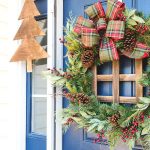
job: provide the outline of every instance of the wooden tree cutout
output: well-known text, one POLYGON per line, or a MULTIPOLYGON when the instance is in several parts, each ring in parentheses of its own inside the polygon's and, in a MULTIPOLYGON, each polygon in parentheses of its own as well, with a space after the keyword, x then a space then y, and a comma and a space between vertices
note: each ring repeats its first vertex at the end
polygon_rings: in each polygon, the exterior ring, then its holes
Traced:
POLYGON ((33 0, 25 0, 25 3, 22 10, 20 15, 19 20, 24 19, 18 31, 15 36, 14 40, 22 39, 22 43, 21 44, 18 48, 14 55, 12 56, 11 61, 11 62, 22 61, 27 61, 27 72, 32 72, 32 60, 44 58, 48 57, 48 55, 46 51, 43 48, 34 38, 37 36, 41 36, 45 35, 43 31, 42 31, 34 17, 40 15, 40 14, 33 0))

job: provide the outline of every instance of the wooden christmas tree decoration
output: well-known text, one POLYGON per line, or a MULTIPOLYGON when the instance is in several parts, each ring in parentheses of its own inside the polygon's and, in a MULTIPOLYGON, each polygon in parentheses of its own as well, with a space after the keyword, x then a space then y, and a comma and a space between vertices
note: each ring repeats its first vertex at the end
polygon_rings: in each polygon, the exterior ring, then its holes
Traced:
POLYGON ((12 56, 11 61, 11 62, 22 61, 27 61, 27 72, 32 72, 32 60, 44 58, 48 57, 48 55, 46 51, 43 48, 35 39, 36 36, 41 36, 45 35, 43 31, 42 31, 34 17, 40 15, 40 14, 33 0, 25 0, 25 3, 22 10, 20 15, 19 20, 24 19, 16 35, 15 36, 14 40, 22 39, 22 43, 21 44, 18 48, 14 55, 12 56))

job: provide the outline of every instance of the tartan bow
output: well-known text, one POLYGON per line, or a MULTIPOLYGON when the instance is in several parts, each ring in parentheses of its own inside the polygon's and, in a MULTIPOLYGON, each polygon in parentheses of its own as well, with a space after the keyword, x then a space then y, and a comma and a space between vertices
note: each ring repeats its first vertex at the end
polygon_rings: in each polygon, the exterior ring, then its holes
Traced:
POLYGON ((106 62, 114 60, 118 60, 119 58, 118 52, 114 41, 123 39, 124 38, 125 26, 125 22, 118 18, 118 14, 122 13, 122 12, 125 8, 125 4, 119 1, 115 0, 108 0, 106 14, 102 5, 100 1, 88 7, 85 11, 85 12, 89 17, 89 19, 86 19, 81 16, 78 17, 76 24, 74 28, 74 32, 79 33, 77 34, 81 35, 81 40, 83 44, 86 48, 91 48, 96 45, 100 45, 99 51, 100 61, 102 62, 106 62), (103 36, 100 34, 103 33, 103 36))

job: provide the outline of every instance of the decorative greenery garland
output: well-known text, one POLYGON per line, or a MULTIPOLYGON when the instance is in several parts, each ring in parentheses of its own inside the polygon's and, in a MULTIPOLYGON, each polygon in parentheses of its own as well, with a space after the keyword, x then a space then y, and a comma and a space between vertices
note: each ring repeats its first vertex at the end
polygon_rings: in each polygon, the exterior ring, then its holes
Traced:
MULTIPOLYGON (((114 103, 110 104, 102 103, 98 101, 92 90, 92 84, 93 76, 92 72, 89 68, 93 65, 98 65, 106 61, 116 60, 112 53, 113 49, 117 55, 119 49, 121 54, 123 54, 131 58, 141 58, 149 56, 148 52, 150 45, 150 18, 144 18, 142 14, 136 12, 135 10, 119 9, 117 8, 123 8, 124 4, 120 2, 116 1, 108 0, 109 9, 107 10, 107 14, 111 13, 110 12, 111 6, 115 3, 121 7, 112 8, 115 12, 119 12, 120 16, 112 14, 117 18, 111 18, 112 15, 110 15, 111 20, 116 21, 121 21, 125 23, 123 32, 121 32, 121 39, 117 39, 112 37, 106 37, 110 40, 105 40, 101 43, 99 55, 97 49, 97 38, 100 34, 100 41, 106 38, 104 33, 110 34, 106 30, 106 24, 103 22, 104 20, 108 22, 108 15, 103 21, 103 18, 97 27, 98 27, 95 31, 93 27, 93 22, 98 24, 96 20, 102 17, 105 18, 105 15, 100 14, 96 13, 95 15, 91 14, 91 7, 96 7, 101 3, 99 2, 89 7, 86 11, 86 13, 92 15, 88 17, 94 21, 86 20, 80 17, 77 20, 71 16, 67 23, 66 27, 64 29, 65 34, 64 39, 59 40, 66 46, 67 50, 67 55, 68 59, 66 72, 54 68, 47 72, 47 74, 51 81, 53 85, 63 87, 64 91, 63 94, 69 101, 69 106, 63 109, 62 114, 62 121, 65 131, 74 121, 78 126, 79 128, 83 128, 87 129, 87 132, 92 132, 97 134, 97 138, 93 142, 99 142, 105 137, 107 138, 111 149, 113 149, 117 143, 120 138, 129 145, 130 150, 135 146, 135 142, 138 140, 145 150, 150 150, 150 97, 140 97, 139 101, 136 105, 128 107, 122 104, 118 104, 114 103), (109 46, 109 53, 105 47, 106 45, 109 46), (107 53, 112 54, 111 57, 108 57, 107 53), (86 41, 84 37, 91 39, 86 41), (92 35, 92 38, 87 36, 92 35), (90 30, 93 32, 89 34, 90 30), (99 28, 98 33, 96 30, 99 28), (136 43, 140 43, 139 45, 136 43)), ((150 70, 144 74, 139 83, 144 86, 150 86, 150 70)), ((119 59, 119 55, 118 55, 116 59, 119 59)))

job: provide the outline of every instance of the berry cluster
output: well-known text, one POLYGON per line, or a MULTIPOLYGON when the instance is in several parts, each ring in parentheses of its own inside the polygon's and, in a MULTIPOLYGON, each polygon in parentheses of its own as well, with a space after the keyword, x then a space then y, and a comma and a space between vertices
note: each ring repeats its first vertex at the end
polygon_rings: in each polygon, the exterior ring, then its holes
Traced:
POLYGON ((51 74, 54 74, 52 75, 63 77, 67 79, 71 79, 72 77, 72 75, 68 72, 62 72, 60 68, 60 70, 58 70, 55 68, 51 69, 47 69, 50 70, 51 74))
POLYGON ((64 44, 65 42, 64 38, 59 38, 60 43, 64 44))
POLYGON ((119 114, 115 114, 110 117, 109 120, 112 124, 112 125, 117 126, 118 124, 118 119, 120 118, 120 114, 118 113, 119 114))
POLYGON ((134 120, 136 121, 133 121, 129 127, 126 127, 122 129, 123 136, 122 134, 121 139, 124 141, 122 142, 126 142, 127 139, 132 139, 135 135, 137 131, 138 133, 138 125, 139 125, 138 121, 134 120))
POLYGON ((97 134, 97 138, 95 140, 94 138, 94 143, 98 143, 99 142, 104 138, 105 138, 105 134, 104 130, 101 130, 100 133, 97 134))
POLYGON ((138 129, 139 125, 140 124, 144 123, 144 119, 145 117, 143 112, 139 115, 141 116, 136 116, 134 121, 132 122, 130 126, 122 129, 123 135, 121 137, 124 142, 126 142, 127 139, 132 139, 135 135, 137 131, 138 133, 138 129))
POLYGON ((76 98, 76 94, 68 93, 65 91, 64 90, 63 95, 72 102, 75 102, 76 98))
POLYGON ((125 18, 124 14, 120 13, 122 14, 118 14, 117 16, 117 20, 118 19, 122 21, 126 21, 126 16, 125 18))
POLYGON ((76 102, 76 99, 78 103, 81 104, 88 104, 90 102, 90 98, 84 94, 82 93, 78 93, 74 94, 65 92, 62 94, 68 99, 73 102, 76 102))
POLYGON ((144 123, 145 117, 143 112, 142 112, 139 117, 139 119, 140 123, 144 123))
POLYGON ((145 31, 146 33, 149 29, 148 26, 147 26, 143 24, 138 24, 136 27, 136 31, 143 35, 144 33, 145 35, 145 31))
POLYGON ((65 124, 64 122, 64 125, 68 125, 73 123, 75 121, 71 118, 69 118, 65 124))

